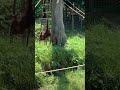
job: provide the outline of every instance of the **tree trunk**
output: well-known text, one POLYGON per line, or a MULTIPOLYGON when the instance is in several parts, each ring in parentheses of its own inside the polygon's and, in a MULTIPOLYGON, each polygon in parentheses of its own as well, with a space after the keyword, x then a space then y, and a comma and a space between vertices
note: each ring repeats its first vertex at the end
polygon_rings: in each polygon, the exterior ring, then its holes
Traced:
POLYGON ((61 0, 53 0, 52 3, 52 31, 51 29, 52 35, 51 40, 52 38, 52 43, 53 45, 57 45, 64 46, 67 40, 66 39, 66 35, 64 30, 63 15, 63 1, 61 0))

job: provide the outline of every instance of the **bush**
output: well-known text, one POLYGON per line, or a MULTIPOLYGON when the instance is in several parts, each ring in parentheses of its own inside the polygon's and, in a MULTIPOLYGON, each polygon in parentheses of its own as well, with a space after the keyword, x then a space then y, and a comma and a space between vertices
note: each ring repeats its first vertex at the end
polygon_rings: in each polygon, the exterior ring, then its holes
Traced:
POLYGON ((81 38, 77 36, 69 38, 67 43, 65 47, 64 48, 62 47, 57 46, 51 47, 53 46, 47 46, 42 43, 39 44, 39 42, 36 42, 35 49, 35 56, 36 64, 41 64, 42 68, 43 69, 47 70, 59 68, 65 67, 72 66, 80 64, 83 64, 85 59, 84 57, 85 55, 85 50, 84 46, 85 48, 84 38, 81 38))

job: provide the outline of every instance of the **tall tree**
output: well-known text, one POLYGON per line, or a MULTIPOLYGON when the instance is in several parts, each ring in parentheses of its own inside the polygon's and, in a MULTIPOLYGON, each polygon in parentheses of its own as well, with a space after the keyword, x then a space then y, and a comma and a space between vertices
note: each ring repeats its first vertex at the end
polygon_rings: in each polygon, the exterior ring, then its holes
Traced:
POLYGON ((63 0, 52 0, 52 32, 51 30, 52 34, 52 39, 51 37, 53 45, 56 44, 57 45, 64 46, 67 40, 66 41, 66 36, 64 28, 63 17, 63 0))

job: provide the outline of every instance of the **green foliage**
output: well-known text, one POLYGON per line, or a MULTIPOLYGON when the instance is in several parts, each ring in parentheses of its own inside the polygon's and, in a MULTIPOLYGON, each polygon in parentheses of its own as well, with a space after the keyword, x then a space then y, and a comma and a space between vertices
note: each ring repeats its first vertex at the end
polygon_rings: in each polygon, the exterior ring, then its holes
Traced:
MULTIPOLYGON (((41 15, 42 9, 41 11, 42 7, 42 3, 40 2, 35 9, 35 17, 39 17, 41 15)), ((35 6, 37 4, 39 0, 35 0, 35 6)))
MULTIPOLYGON (((10 44, 9 41, 8 37, 4 38, 2 38, 0 37, 1 42, 0 43, 0 88, 5 88, 9 90, 24 90, 22 89, 31 90, 29 89, 32 85, 33 87, 34 77, 34 58, 32 53, 34 53, 33 49, 32 51, 31 48, 32 47, 34 46, 28 46, 30 47, 23 46, 23 43, 21 43, 21 40, 13 41, 16 43, 10 44)), ((0 89, 3 90, 5 89, 0 89)))
POLYGON ((49 90, 84 90, 85 84, 85 78, 84 80, 85 76, 85 71, 81 70, 76 70, 78 71, 72 71, 66 72, 66 73, 59 76, 54 76, 52 75, 44 78, 45 82, 46 82, 42 88, 40 89, 43 90, 48 90, 49 87, 49 90), (78 79, 79 77, 79 81, 78 79))
POLYGON ((41 31, 44 30, 43 24, 41 28, 41 26, 42 25, 35 22, 35 39, 38 40, 39 40, 39 36, 41 31))
MULTIPOLYGON (((35 50, 35 67, 36 83, 36 87, 42 86, 42 90, 47 90, 45 89, 49 88, 49 90, 57 90, 58 85, 59 86, 58 90, 61 88, 61 89, 66 90, 72 90, 76 89, 77 90, 82 90, 80 89, 85 87, 84 86, 84 73, 83 75, 83 76, 79 77, 80 75, 76 73, 82 73, 84 72, 78 71, 73 71, 75 72, 68 71, 70 72, 64 72, 67 74, 65 75, 62 73, 58 72, 54 73, 54 75, 43 74, 39 73, 46 70, 58 69, 59 68, 68 67, 80 64, 84 64, 85 62, 85 38, 83 34, 77 30, 71 31, 73 30, 66 30, 68 38, 65 47, 53 46, 48 43, 46 46, 43 41, 39 42, 38 39, 39 34, 37 33, 41 30, 40 23, 39 25, 36 21, 35 35, 36 33, 35 50), (74 80, 70 79, 70 77, 74 77, 74 80), (71 85, 74 83, 76 83, 76 85, 71 85), (60 83, 60 84, 58 83, 59 81, 60 83), (81 84, 81 85, 78 84, 82 83, 81 84), (61 75, 63 76, 58 76, 61 75), (68 79, 70 80, 67 80, 68 79)), ((81 89, 83 90, 85 89, 81 89)))
MULTIPOLYGON (((1 0, 0 3, 0 13, 1 11, 0 18, 0 33, 5 34, 9 33, 10 24, 11 18, 12 13, 13 15, 13 9, 12 11, 13 7, 13 0, 8 0, 10 1, 6 0, 1 0)), ((17 0, 16 5, 16 13, 18 13, 20 9, 21 6, 20 5, 21 0, 17 0)))
MULTIPOLYGON (((13 40, 16 41, 12 44, 10 44, 9 39, 10 38, 6 35, 9 34, 10 25, 12 17, 11 16, 13 13, 13 0, 0 0, 0 13, 1 11, 0 20, 0 90, 31 90, 29 89, 32 85, 34 80, 34 59, 32 54, 34 53, 33 48, 33 46, 29 45, 31 46, 27 47, 22 45, 21 40, 13 40)), ((16 5, 16 13, 20 14, 19 13, 21 6, 21 0, 17 0, 16 5)))
POLYGON ((41 64, 43 68, 47 68, 46 65, 50 65, 49 69, 50 68, 53 69, 58 68, 70 66, 81 64, 83 64, 85 59, 84 56, 85 58, 85 42, 84 38, 81 38, 77 36, 72 37, 68 38, 68 41, 65 47, 63 48, 58 46, 52 47, 51 45, 47 46, 43 44, 45 43, 41 42, 39 43, 40 42, 36 42, 35 47, 36 47, 35 50, 35 58, 36 62, 40 63, 41 64))
POLYGON ((87 41, 86 46, 87 44, 86 53, 86 78, 87 82, 86 87, 87 85, 89 89, 90 88, 89 85, 93 86, 95 89, 104 90, 119 90, 120 84, 119 86, 120 78, 120 67, 119 69, 120 63, 119 64, 120 54, 120 49, 119 45, 120 45, 119 41, 120 35, 120 29, 118 25, 117 27, 114 25, 110 27, 112 28, 108 28, 103 22, 100 22, 99 24, 92 26, 89 27, 87 31, 87 37, 86 35, 87 41))
MULTIPOLYGON (((75 71, 68 71, 64 73, 66 74, 62 74, 59 76, 49 75, 45 75, 41 77, 42 79, 41 84, 42 82, 42 85, 41 90, 48 90, 49 87, 49 90, 84 90, 85 88, 85 71, 80 69, 79 69, 75 71)), ((40 78, 40 75, 39 77, 37 73, 36 75, 40 78)))

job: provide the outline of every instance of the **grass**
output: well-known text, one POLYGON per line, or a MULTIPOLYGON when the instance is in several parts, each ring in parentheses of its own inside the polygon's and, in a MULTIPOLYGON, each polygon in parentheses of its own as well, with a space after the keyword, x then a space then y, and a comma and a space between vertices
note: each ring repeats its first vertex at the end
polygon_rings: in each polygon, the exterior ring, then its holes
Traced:
POLYGON ((85 80, 85 71, 83 70, 79 70, 75 71, 67 71, 66 73, 59 76, 55 76, 53 75, 45 77, 44 76, 44 81, 45 83, 43 87, 42 86, 41 90, 84 90, 85 86, 85 82, 84 84, 85 80))
POLYGON ((76 58, 75 60, 78 59, 78 61, 83 61, 80 63, 84 62, 85 50, 85 39, 83 37, 81 38, 77 36, 72 36, 74 37, 68 38, 68 41, 65 47, 63 48, 55 46, 57 47, 53 47, 50 45, 46 46, 48 45, 44 45, 44 42, 36 42, 35 46, 36 48, 35 47, 36 51, 35 53, 36 57, 36 61, 41 60, 42 63, 46 62, 45 63, 52 61, 50 60, 55 61, 57 62, 61 60, 61 59, 66 60, 69 55, 74 55, 69 59, 74 60, 74 58, 76 58), (57 58, 53 58, 56 57, 52 55, 55 55, 60 56, 56 59, 57 58), (67 56, 65 59, 66 54, 67 56))
POLYGON ((39 42, 38 39, 37 31, 38 33, 40 29, 40 25, 36 24, 36 33, 35 50, 35 67, 36 83, 36 87, 40 85, 41 86, 41 90, 76 90, 84 90, 85 84, 85 70, 83 69, 79 70, 75 69, 74 71, 70 70, 65 71, 61 72, 52 73, 51 75, 47 74, 42 74, 39 72, 43 71, 55 69, 66 67, 75 66, 75 65, 84 64, 85 62, 85 38, 83 32, 81 32, 77 30, 71 31, 73 30, 66 30, 67 37, 67 42, 65 46, 64 47, 54 46, 54 47, 49 44, 47 45, 44 44, 44 42, 39 42))
MULTIPOLYGON (((30 46, 33 44, 29 44, 29 47, 27 47, 21 43, 21 40, 17 40, 15 41, 14 39, 14 43, 10 44, 9 41, 8 37, 4 38, 2 38, 0 37, 1 42, 0 43, 0 88, 5 88, 7 89, 5 90, 24 89, 28 90, 26 89, 32 90, 28 88, 32 88, 30 87, 33 86, 34 76, 34 59, 33 54, 34 52, 32 48, 34 46, 30 46)), ((1 89, 3 90, 5 89, 3 89, 1 89)))
POLYGON ((116 25, 111 26, 111 28, 109 28, 101 22, 97 24, 89 27, 86 33, 87 33, 86 36, 87 41, 86 44, 86 77, 87 82, 86 86, 89 86, 86 88, 91 88, 90 90, 94 89, 107 90, 119 90, 120 84, 119 86, 120 78, 120 67, 119 69, 120 63, 119 64, 120 54, 120 41, 119 43, 120 36, 120 30, 119 26, 114 26, 116 25))

